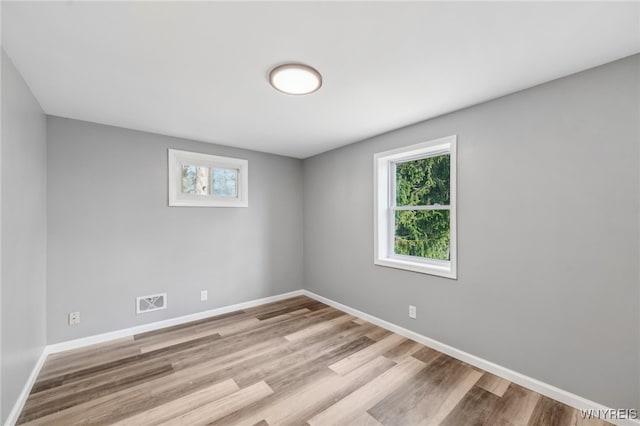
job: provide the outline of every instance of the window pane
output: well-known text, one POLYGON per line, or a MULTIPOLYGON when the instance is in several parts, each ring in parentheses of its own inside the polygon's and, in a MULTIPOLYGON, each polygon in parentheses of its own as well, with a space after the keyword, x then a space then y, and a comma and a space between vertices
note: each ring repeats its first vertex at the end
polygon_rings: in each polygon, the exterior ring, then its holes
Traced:
POLYGON ((238 169, 225 169, 213 168, 213 193, 215 196, 230 197, 237 197, 237 179, 239 171, 238 169))
POLYGON ((182 193, 198 195, 208 195, 211 193, 210 184, 210 169, 206 167, 202 167, 193 165, 183 165, 182 176, 182 193))
POLYGON ((445 260, 450 260, 450 210, 411 210, 407 211, 395 211, 394 253, 398 254, 432 259, 445 260))
POLYGON ((437 156, 399 163, 396 163, 396 204, 399 206, 432 205, 436 204, 445 205, 450 205, 450 154, 444 154, 437 156))

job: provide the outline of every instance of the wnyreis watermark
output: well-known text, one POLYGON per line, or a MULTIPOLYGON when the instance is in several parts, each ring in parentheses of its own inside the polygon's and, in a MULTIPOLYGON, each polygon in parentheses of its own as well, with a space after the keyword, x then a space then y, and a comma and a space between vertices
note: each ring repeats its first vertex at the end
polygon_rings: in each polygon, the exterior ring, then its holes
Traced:
POLYGON ((638 419, 638 409, 581 409, 580 411, 583 419, 594 419, 611 420, 638 419))

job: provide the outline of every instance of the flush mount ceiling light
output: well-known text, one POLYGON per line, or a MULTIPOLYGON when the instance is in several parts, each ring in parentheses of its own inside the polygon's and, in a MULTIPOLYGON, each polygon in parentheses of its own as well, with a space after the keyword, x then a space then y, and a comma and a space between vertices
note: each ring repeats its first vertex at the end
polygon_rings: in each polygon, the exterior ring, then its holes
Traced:
POLYGON ((270 84, 277 90, 284 93, 294 95, 302 95, 312 93, 318 90, 322 84, 322 78, 319 72, 310 66, 302 64, 285 64, 276 67, 270 72, 269 77, 270 84))

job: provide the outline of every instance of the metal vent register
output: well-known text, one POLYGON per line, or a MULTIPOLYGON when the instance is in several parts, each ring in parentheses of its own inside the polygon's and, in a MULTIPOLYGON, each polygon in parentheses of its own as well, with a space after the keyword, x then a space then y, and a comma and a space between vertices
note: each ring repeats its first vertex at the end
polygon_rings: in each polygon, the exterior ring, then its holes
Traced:
POLYGON ((149 312, 166 308, 166 303, 167 295, 168 294, 164 293, 159 294, 144 296, 137 297, 136 302, 136 310, 137 314, 149 312))

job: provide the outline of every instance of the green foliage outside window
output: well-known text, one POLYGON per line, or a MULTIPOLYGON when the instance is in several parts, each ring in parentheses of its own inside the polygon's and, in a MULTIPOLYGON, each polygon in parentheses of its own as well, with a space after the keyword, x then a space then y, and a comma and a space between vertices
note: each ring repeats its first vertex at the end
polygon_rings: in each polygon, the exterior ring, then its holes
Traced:
MULTIPOLYGON (((395 212, 395 227, 394 250, 396 254, 408 255, 441 260, 449 260, 450 224, 450 210, 404 210, 395 212)), ((436 205, 449 206, 450 200, 450 154, 445 154, 396 164, 396 206, 403 206, 436 205)))

